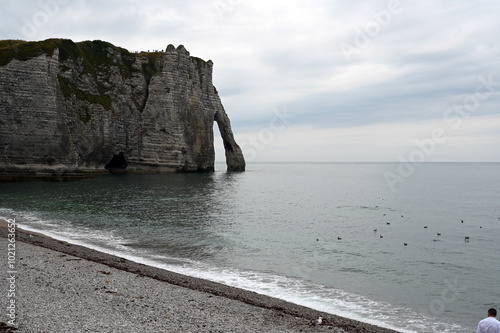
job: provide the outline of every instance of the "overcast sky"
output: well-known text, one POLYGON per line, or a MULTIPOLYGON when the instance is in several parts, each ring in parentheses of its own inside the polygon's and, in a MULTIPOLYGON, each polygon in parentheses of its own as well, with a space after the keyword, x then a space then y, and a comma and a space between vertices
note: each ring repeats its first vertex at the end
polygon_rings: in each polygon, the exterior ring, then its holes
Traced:
MULTIPOLYGON (((77 41, 101 39, 133 51, 165 49, 168 44, 183 44, 192 55, 214 62, 214 81, 231 120, 236 138, 249 161, 500 161, 500 1, 440 0, 374 0, 368 1, 312 0, 263 1, 259 0, 185 0, 181 1, 79 0, 1 0, 0 39, 40 40, 57 37, 77 41)), ((222 143, 217 142, 217 159, 223 160, 222 143)))

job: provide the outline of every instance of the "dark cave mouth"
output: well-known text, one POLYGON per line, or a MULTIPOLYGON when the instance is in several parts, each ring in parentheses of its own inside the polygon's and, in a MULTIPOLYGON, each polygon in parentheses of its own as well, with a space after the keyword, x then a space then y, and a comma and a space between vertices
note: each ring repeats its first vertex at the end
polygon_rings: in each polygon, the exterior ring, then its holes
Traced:
POLYGON ((112 159, 105 165, 105 169, 109 170, 112 173, 117 173, 124 172, 128 166, 128 163, 125 157, 123 152, 121 152, 118 154, 113 155, 112 159))

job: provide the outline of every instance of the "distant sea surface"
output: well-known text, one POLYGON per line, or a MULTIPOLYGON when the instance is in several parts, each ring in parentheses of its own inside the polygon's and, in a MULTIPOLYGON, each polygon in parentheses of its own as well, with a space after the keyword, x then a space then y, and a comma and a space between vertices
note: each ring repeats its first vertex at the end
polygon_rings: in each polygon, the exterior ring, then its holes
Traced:
MULTIPOLYGON (((500 163, 424 163, 391 189, 384 175, 388 172, 398 175, 398 163, 270 163, 266 164, 250 164, 244 173, 175 174, 109 175, 90 180, 63 182, 24 182, 0 184, 0 218, 15 218, 21 227, 147 264, 277 297, 323 311, 406 332, 472 332, 489 307, 500 307, 500 163)), ((224 165, 217 165, 218 170, 225 170, 224 165)))

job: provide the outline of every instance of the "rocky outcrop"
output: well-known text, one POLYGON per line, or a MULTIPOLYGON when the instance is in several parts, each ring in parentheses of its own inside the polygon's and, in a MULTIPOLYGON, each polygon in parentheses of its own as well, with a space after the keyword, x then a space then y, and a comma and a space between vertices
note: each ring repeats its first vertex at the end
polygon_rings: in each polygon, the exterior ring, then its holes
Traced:
POLYGON ((15 41, 0 41, 0 179, 70 177, 99 172, 190 172, 213 171, 215 156, 213 140, 213 127, 216 120, 222 136, 226 153, 227 169, 231 171, 244 171, 245 163, 240 147, 235 142, 228 117, 212 82, 213 63, 192 57, 182 45, 176 48, 170 44, 164 52, 132 53, 102 41, 75 43, 69 40, 51 40, 34 43, 15 41))

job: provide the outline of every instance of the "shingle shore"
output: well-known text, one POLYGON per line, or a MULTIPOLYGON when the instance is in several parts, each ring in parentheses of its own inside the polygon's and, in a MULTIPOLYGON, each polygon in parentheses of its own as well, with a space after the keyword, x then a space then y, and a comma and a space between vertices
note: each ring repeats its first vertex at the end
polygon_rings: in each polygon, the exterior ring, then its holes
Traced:
MULTIPOLYGON (((16 322, 19 328, 17 332, 170 332, 342 332, 355 333, 359 332, 388 333, 395 331, 320 312, 281 300, 202 279, 194 278, 137 263, 93 250, 16 229, 16 322), (323 319, 323 326, 309 327, 309 322, 321 315, 323 319)), ((0 291, 4 296, 9 290, 7 258, 7 228, 1 223, 0 232, 0 246, 2 250, 2 264, 0 270, 0 291)), ((8 297, 2 296, 0 322, 8 322, 7 312, 8 297)))

